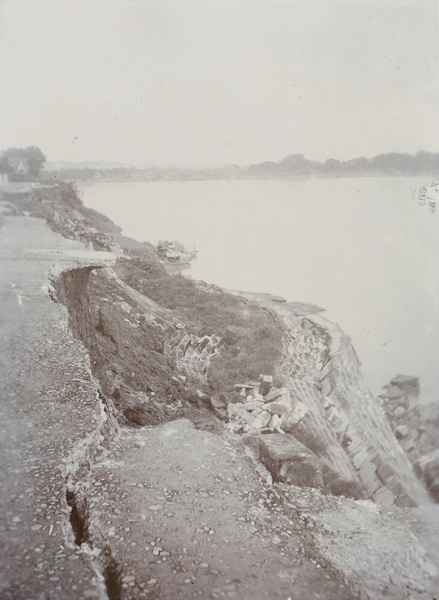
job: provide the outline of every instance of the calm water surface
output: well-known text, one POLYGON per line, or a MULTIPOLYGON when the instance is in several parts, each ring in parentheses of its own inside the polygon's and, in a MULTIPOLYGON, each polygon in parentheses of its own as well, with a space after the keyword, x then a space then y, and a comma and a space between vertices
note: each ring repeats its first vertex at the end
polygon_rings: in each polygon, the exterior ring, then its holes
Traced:
POLYGON ((192 277, 230 288, 279 294, 290 300, 315 303, 327 309, 326 316, 335 321, 351 336, 363 366, 363 371, 373 392, 378 392, 381 386, 398 373, 420 376, 423 401, 439 399, 439 235, 439 214, 432 214, 413 199, 411 191, 416 185, 430 182, 411 178, 354 178, 344 179, 289 181, 284 180, 123 183, 99 183, 83 190, 84 203, 108 216, 123 228, 123 233, 142 241, 181 240, 189 250, 195 245, 200 254, 188 272, 192 277))

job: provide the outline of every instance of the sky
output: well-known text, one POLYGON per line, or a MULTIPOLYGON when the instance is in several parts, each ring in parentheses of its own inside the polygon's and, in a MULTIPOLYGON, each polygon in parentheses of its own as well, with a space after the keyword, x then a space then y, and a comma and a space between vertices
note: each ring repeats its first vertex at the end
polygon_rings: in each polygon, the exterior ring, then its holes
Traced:
POLYGON ((38 145, 51 161, 105 160, 140 165, 171 165, 252 164, 300 153, 311 159, 369 157, 388 152, 439 151, 439 101, 437 0, 74 0, 0 0, 0 151, 12 146, 38 145))

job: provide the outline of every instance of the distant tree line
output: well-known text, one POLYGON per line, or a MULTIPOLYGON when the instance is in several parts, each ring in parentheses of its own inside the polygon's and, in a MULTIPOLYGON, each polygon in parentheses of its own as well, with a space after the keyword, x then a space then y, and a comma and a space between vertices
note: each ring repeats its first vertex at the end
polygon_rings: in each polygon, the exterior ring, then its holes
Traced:
POLYGON ((222 167, 206 169, 199 168, 161 167, 138 168, 132 167, 97 168, 83 167, 76 167, 51 170, 46 170, 41 174, 46 180, 51 179, 67 181, 81 181, 85 182, 98 181, 109 181, 113 180, 120 181, 158 181, 162 180, 166 181, 173 180, 179 181, 186 180, 195 180, 237 178, 243 170, 237 166, 232 167, 222 167))
POLYGON ((269 161, 244 167, 233 165, 211 168, 158 167, 140 168, 131 167, 93 168, 85 166, 42 171, 46 158, 41 150, 35 146, 24 148, 9 148, 0 154, 0 172, 9 174, 11 180, 20 180, 40 177, 46 180, 77 181, 89 182, 94 181, 126 181, 209 180, 232 179, 308 177, 349 177, 374 175, 427 174, 437 175, 439 171, 439 153, 421 151, 414 155, 394 152, 367 158, 363 156, 345 161, 330 158, 323 162, 309 160, 302 154, 292 154, 277 162, 269 161), (20 171, 18 167, 23 168, 23 164, 27 165, 26 172, 20 171))
POLYGON ((101 169, 95 169, 88 167, 78 167, 76 168, 65 168, 53 170, 46 170, 40 175, 46 180, 77 181, 88 182, 103 179, 104 181, 109 180, 120 180, 131 179, 140 172, 137 168, 124 167, 120 167, 101 169))
POLYGON ((419 174, 439 174, 439 153, 421 152, 413 155, 402 153, 393 153, 381 154, 371 158, 359 157, 344 161, 331 158, 323 162, 309 160, 302 154, 292 154, 277 162, 269 161, 244 167, 234 165, 212 168, 154 167, 146 168, 132 168, 128 167, 99 169, 85 168, 71 168, 54 171, 44 172, 44 177, 54 179, 82 181, 103 180, 149 181, 170 180, 207 180, 230 179, 306 177, 312 176, 323 177, 348 177, 376 175, 419 174))
POLYGON ((439 173, 439 153, 431 153, 422 151, 414 155, 403 153, 393 153, 381 154, 372 158, 361 157, 343 161, 330 158, 323 163, 306 159, 303 154, 292 154, 277 162, 265 162, 247 167, 246 171, 250 176, 275 177, 285 177, 298 175, 303 176, 360 176, 364 175, 434 173, 439 173))

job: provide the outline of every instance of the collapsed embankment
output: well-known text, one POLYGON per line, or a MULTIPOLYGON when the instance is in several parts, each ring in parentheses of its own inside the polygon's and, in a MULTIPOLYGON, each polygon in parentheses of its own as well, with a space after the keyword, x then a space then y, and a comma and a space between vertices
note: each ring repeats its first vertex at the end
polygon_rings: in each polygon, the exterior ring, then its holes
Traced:
MULTIPOLYGON (((59 300, 68 308, 71 328, 90 352, 93 372, 100 384, 103 396, 121 423, 137 426, 152 425, 187 415, 203 426, 220 429, 218 419, 233 420, 231 413, 251 411, 252 416, 264 415, 273 408, 271 404, 232 411, 227 406, 246 403, 233 390, 235 384, 257 379, 259 373, 273 373, 275 387, 288 389, 289 404, 278 411, 280 430, 290 433, 320 459, 325 490, 357 498, 371 498, 379 503, 412 506, 423 501, 424 492, 404 451, 391 429, 380 404, 367 390, 360 369, 360 364, 349 338, 336 325, 316 314, 301 315, 275 304, 229 294, 215 286, 198 285, 180 276, 170 276, 161 264, 152 246, 125 238, 110 220, 83 206, 72 185, 62 184, 20 199, 20 209, 45 218, 52 228, 68 238, 79 240, 96 250, 114 251, 119 257, 114 268, 96 271, 89 268, 67 272, 54 282, 59 300)), ((250 433, 259 434, 265 427, 258 425, 250 433)), ((256 395, 259 391, 257 382, 251 389, 256 395)))
MULTIPOLYGON (((145 256, 152 251, 130 242, 132 259, 121 236, 100 233, 93 219, 75 199, 73 210, 55 192, 53 198, 26 199, 26 211, 35 205, 58 230, 98 247, 126 253, 113 270, 92 262, 57 270, 51 304, 46 293, 40 315, 58 334, 42 330, 27 304, 29 341, 18 328, 15 337, 33 347, 32 353, 15 352, 14 366, 8 377, 8 394, 20 379, 19 356, 33 367, 16 400, 23 406, 34 407, 32 386, 38 381, 38 410, 27 416, 18 411, 15 419, 29 422, 38 466, 53 451, 50 467, 60 492, 48 502, 50 473, 37 480, 27 519, 40 525, 41 544, 28 543, 46 557, 24 572, 31 583, 58 555, 52 530, 34 510, 54 507, 67 551, 48 582, 38 581, 50 597, 168 598, 225 597, 286 599, 311 597, 338 598, 431 598, 436 572, 407 523, 408 508, 381 508, 372 502, 348 500, 326 494, 331 489, 339 494, 369 497, 381 488, 379 501, 390 505, 398 496, 406 507, 419 500, 417 483, 389 427, 381 424, 382 414, 364 388, 358 362, 348 340, 314 317, 290 317, 240 299, 232 299, 218 288, 197 292, 198 306, 207 302, 213 329, 205 331, 189 306, 165 306, 157 301, 164 289, 153 290, 159 281, 173 287, 162 271, 155 277, 155 261, 145 256), (273 483, 269 472, 254 459, 254 453, 214 415, 226 420, 231 405, 252 416, 269 404, 255 395, 252 411, 232 387, 240 379, 253 378, 244 357, 233 347, 285 329, 280 320, 288 325, 282 364, 282 342, 272 348, 279 366, 271 389, 287 389, 293 412, 302 404, 301 419, 290 417, 290 433, 246 432, 251 449, 262 440, 302 440, 304 450, 286 458, 294 472, 309 451, 323 472, 322 493, 303 480, 304 489, 290 483, 273 483), (212 389, 205 382, 209 361, 202 361, 216 328, 224 324, 211 318, 216 306, 226 304, 231 315, 254 312, 256 322, 267 327, 263 332, 249 330, 248 319, 228 325, 227 352, 215 357, 215 342, 209 347, 213 355, 210 365, 221 364, 212 389), (73 582, 76 566, 67 572, 63 561, 78 561, 94 575, 78 575, 79 586, 73 582), (387 484, 377 457, 394 471, 387 484), (44 423, 48 402, 54 402, 54 420, 44 423), (88 401, 77 393, 82 384, 88 401), (42 359, 46 366, 36 378, 42 359), (394 491, 398 480, 403 491, 394 491), (86 363, 83 370, 77 352, 86 363)), ((16 566, 9 583, 10 591, 27 587, 16 566)), ((21 541, 9 546, 13 553, 29 536, 20 528, 21 541)), ((8 353, 13 351, 15 331, 8 331, 8 353)), ((267 372, 267 364, 256 363, 254 373, 267 372)), ((180 304, 186 285, 177 278, 180 304)), ((25 496, 26 484, 20 478, 20 495, 25 496)), ((251 387, 260 391, 256 380, 251 387)))
MULTIPOLYGON (((426 499, 424 490, 388 422, 377 400, 367 391, 359 367, 359 362, 349 340, 338 327, 325 319, 316 316, 298 317, 284 313, 283 318, 288 327, 284 338, 285 350, 283 363, 278 367, 277 378, 289 392, 291 401, 290 407, 280 418, 280 428, 301 442, 318 458, 323 475, 322 489, 356 498, 371 498, 384 505, 415 506, 426 499)), ((221 428, 215 416, 207 410, 212 401, 206 381, 206 367, 198 373, 194 361, 184 357, 194 356, 196 350, 189 340, 180 358, 178 352, 185 337, 190 338, 184 325, 176 322, 173 313, 133 290, 109 270, 92 274, 90 283, 90 268, 65 274, 55 283, 58 297, 69 309, 71 326, 90 352, 93 370, 108 404, 116 408, 122 424, 152 425, 188 415, 200 419, 204 416, 205 426, 221 428)), ((219 395, 227 404, 238 405, 243 399, 226 392, 219 395)), ((271 407, 261 406, 262 414, 271 407)), ((288 450, 286 437, 281 443, 288 450)), ((222 410, 215 404, 217 416, 222 410)), ((292 449, 295 441, 289 440, 292 449)), ((252 406, 253 415, 258 414, 252 406)))

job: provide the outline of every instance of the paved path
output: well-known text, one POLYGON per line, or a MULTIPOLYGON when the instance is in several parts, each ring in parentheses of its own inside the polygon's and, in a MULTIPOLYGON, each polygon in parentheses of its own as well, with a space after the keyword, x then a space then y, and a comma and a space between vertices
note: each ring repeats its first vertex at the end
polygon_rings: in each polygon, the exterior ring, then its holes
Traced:
POLYGON ((95 385, 91 382, 85 350, 68 332, 66 311, 64 307, 51 301, 49 296, 50 272, 96 263, 109 264, 108 256, 97 256, 54 233, 40 220, 23 217, 6 217, 0 225, 0 428, 0 486, 0 529, 2 552, 0 563, 0 599, 5 600, 31 600, 102 597, 102 582, 89 559, 74 544, 68 521, 69 509, 66 502, 64 483, 66 468, 73 448, 88 436, 92 439, 101 416, 95 385))

